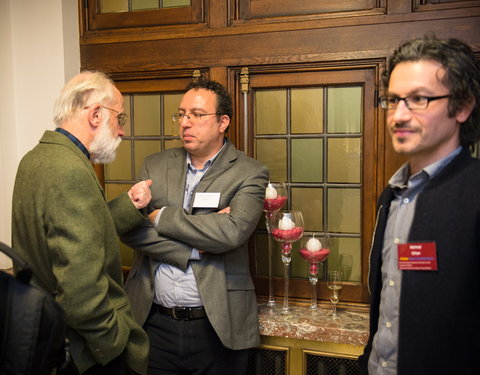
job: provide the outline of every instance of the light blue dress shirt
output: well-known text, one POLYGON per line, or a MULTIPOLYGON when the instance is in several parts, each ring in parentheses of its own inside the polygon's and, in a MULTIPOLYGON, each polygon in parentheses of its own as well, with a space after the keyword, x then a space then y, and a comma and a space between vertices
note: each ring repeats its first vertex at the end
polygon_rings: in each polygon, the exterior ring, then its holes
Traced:
MULTIPOLYGON (((160 263, 155 272, 154 283, 155 287, 154 294, 154 302, 167 308, 178 307, 198 307, 203 305, 198 289, 195 277, 191 265, 189 265, 185 273, 176 267, 164 263, 160 263)), ((187 153, 187 158, 186 167, 187 169, 183 209, 188 210, 195 189, 218 155, 222 150, 224 146, 214 156, 207 161, 202 169, 196 169, 192 164, 190 155, 187 153)), ((197 260, 201 259, 201 255, 197 249, 192 248, 191 260, 197 260)), ((161 209, 155 220, 155 225, 161 225, 160 221, 162 211, 161 209)))

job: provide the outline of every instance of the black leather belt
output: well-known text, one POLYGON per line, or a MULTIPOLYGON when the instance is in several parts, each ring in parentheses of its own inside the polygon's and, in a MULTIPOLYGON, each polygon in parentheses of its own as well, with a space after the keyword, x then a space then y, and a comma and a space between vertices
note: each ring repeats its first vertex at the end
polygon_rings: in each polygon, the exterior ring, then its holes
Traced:
POLYGON ((156 304, 154 304, 158 312, 166 314, 178 320, 189 320, 202 318, 207 316, 204 307, 179 307, 169 308, 156 304))

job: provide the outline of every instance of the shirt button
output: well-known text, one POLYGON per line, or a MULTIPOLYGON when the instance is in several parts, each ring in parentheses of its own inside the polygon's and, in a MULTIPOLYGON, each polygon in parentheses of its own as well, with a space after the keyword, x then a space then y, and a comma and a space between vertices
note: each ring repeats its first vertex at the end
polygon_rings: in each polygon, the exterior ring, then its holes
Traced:
POLYGON ((395 284, 396 283, 392 280, 390 280, 388 284, 389 286, 393 287, 395 284))
POLYGON ((404 198, 403 201, 403 203, 408 204, 409 202, 409 198, 404 198))
POLYGON ((395 245, 396 244, 400 243, 400 239, 399 238, 395 238, 394 241, 395 245))
POLYGON ((381 365, 383 368, 387 367, 387 361, 386 363, 385 361, 381 363, 381 365))
POLYGON ((387 328, 391 328, 392 325, 391 322, 386 322, 386 324, 385 324, 387 328))

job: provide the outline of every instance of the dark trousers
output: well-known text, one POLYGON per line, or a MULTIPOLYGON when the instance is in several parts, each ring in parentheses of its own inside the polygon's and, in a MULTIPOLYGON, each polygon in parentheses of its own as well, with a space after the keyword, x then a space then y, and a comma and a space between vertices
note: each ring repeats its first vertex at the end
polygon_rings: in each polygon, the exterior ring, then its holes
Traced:
POLYGON ((245 375, 247 370, 249 350, 232 350, 224 347, 210 323, 207 317, 189 320, 178 320, 153 308, 144 327, 150 339, 149 375, 245 375))
MULTIPOLYGON (((104 366, 97 364, 90 368, 85 372, 81 375, 123 375, 134 374, 130 371, 125 363, 124 355, 122 354, 104 366)), ((57 375, 78 375, 79 373, 75 366, 71 362, 65 369, 57 371, 57 375)))

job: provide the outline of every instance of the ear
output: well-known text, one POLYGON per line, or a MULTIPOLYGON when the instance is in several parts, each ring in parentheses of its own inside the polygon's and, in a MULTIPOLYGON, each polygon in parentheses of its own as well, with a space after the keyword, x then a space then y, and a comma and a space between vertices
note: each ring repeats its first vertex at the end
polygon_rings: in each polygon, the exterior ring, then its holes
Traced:
POLYGON ((463 123, 468 119, 472 112, 476 103, 475 98, 472 97, 470 101, 469 102, 464 104, 463 108, 462 108, 456 113, 455 118, 458 123, 463 123))
POLYGON ((103 117, 102 119, 101 106, 98 104, 93 104, 89 106, 88 111, 88 115, 87 113, 88 120, 91 126, 96 128, 96 127, 100 126, 102 122, 103 117))
POLYGON ((230 124, 230 118, 226 115, 222 115, 220 119, 220 126, 219 128, 220 132, 224 133, 230 124))

